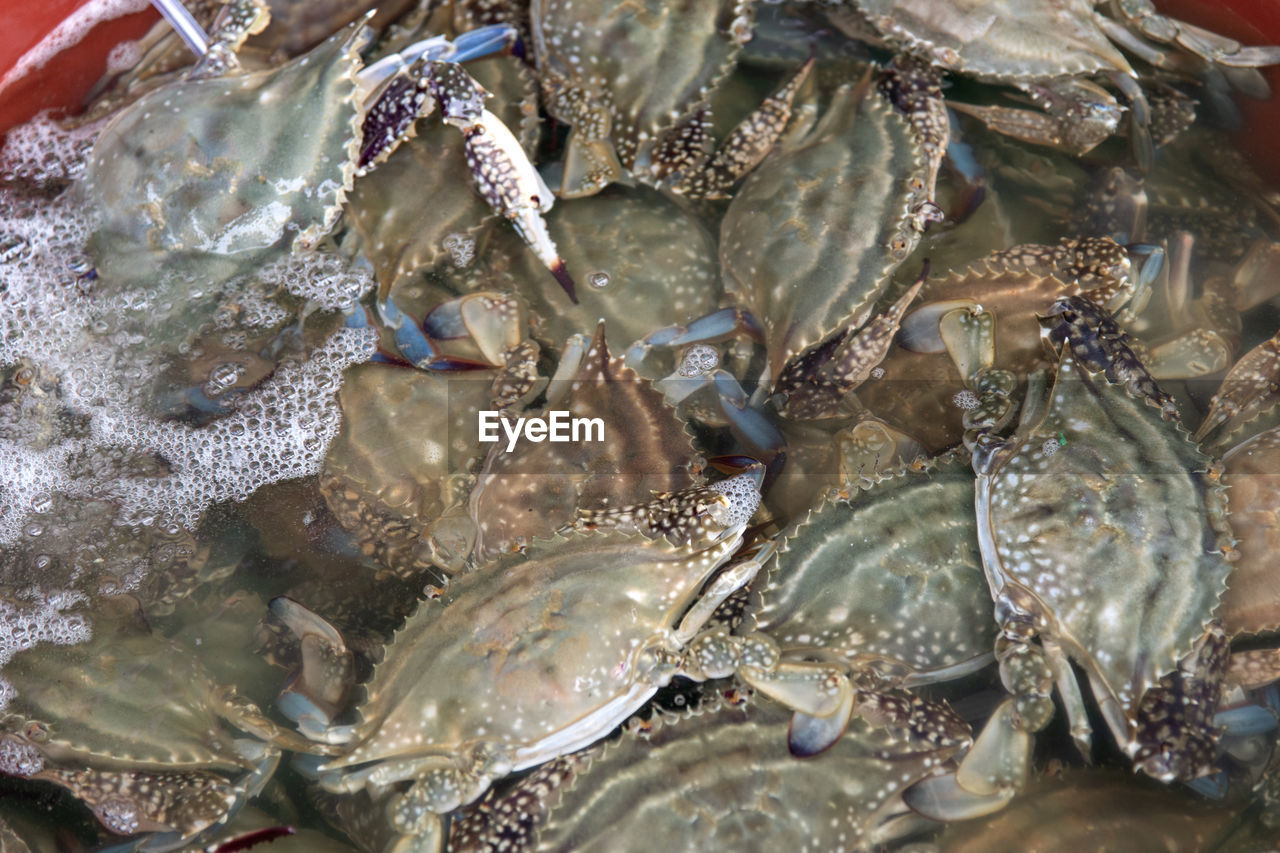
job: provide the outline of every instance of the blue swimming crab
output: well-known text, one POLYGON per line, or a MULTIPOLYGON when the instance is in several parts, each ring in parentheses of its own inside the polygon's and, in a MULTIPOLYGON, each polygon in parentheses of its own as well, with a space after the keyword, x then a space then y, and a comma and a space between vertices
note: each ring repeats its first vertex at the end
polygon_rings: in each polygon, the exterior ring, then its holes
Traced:
POLYGON ((925 162, 919 140, 906 120, 874 89, 870 75, 835 92, 820 123, 807 136, 778 152, 747 178, 722 220, 720 257, 727 298, 736 305, 685 325, 658 330, 632 348, 627 359, 638 366, 655 347, 681 349, 678 371, 663 381, 672 399, 680 400, 707 384, 730 390, 718 355, 706 345, 740 334, 763 340, 766 355, 765 388, 779 399, 779 410, 792 418, 829 417, 835 413, 844 394, 864 381, 884 354, 915 289, 909 290, 883 315, 870 322, 873 309, 890 284, 890 275, 916 246, 922 229, 922 211, 932 204, 924 195, 925 162))
POLYGON ((59 785, 90 808, 105 827, 118 835, 157 834, 141 843, 142 850, 166 850, 194 843, 217 828, 270 779, 283 749, 306 748, 297 734, 279 728, 232 687, 217 684, 188 648, 151 632, 128 598, 119 598, 116 607, 100 606, 95 614, 91 639, 74 645, 43 646, 14 656, 4 670, 16 693, 0 716, 0 772, 59 785))
POLYGON ((1042 322, 1046 341, 1058 362, 1052 387, 1033 377, 1020 424, 1008 439, 997 433, 1012 420, 1013 375, 992 367, 991 325, 964 309, 943 315, 942 334, 975 396, 965 415, 965 443, 973 451, 979 543, 1001 630, 995 646, 1002 679, 1014 696, 999 708, 952 779, 926 782, 911 805, 927 814, 955 815, 982 801, 979 814, 1011 796, 1025 782, 1031 733, 1043 727, 1054 712, 1050 694, 1056 684, 1078 743, 1085 749, 1090 735, 1083 698, 1068 661, 1083 668, 1105 722, 1122 749, 1147 773, 1161 779, 1192 778, 1207 771, 1217 733, 1211 723, 1224 668, 1226 639, 1214 619, 1230 568, 1225 553, 1232 546, 1219 470, 1180 427, 1172 399, 1160 390, 1109 315, 1085 297, 1066 297, 1055 301, 1042 322))
MULTIPOLYGON (((391 798, 387 811, 396 830, 429 849, 439 832, 437 817, 479 797, 497 777, 594 743, 632 714, 677 674, 699 681, 738 673, 751 686, 819 723, 835 716, 847 721, 855 693, 839 669, 821 663, 781 661, 776 645, 766 635, 733 636, 721 628, 704 628, 720 603, 752 579, 772 551, 766 542, 739 553, 743 535, 759 502, 757 469, 705 487, 658 495, 648 504, 580 510, 577 520, 552 539, 539 540, 453 581, 438 600, 425 601, 396 636, 367 686, 355 726, 327 724, 322 713, 298 713, 304 734, 340 746, 341 755, 318 768, 320 785, 336 792, 380 791, 407 781, 411 785, 391 798)), ((304 672, 294 684, 290 705, 302 708, 299 698, 321 687, 325 674, 304 672)), ((296 619, 300 631, 314 633, 307 619, 296 619)))
POLYGON ((571 126, 560 193, 568 197, 592 194, 624 176, 624 169, 656 182, 666 177, 669 165, 679 173, 706 140, 706 113, 712 93, 732 69, 743 44, 750 37, 754 0, 730 0, 675 6, 654 0, 640 2, 537 0, 530 5, 533 50, 548 111, 571 126))
POLYGON ((785 744, 788 718, 784 710, 758 697, 739 706, 727 703, 656 721, 642 735, 632 732, 581 757, 568 780, 547 796, 546 816, 528 816, 508 802, 496 802, 489 834, 500 839, 523 831, 533 838, 528 849, 600 851, 751 849, 874 850, 914 827, 910 821, 894 820, 907 812, 900 793, 919 779, 941 772, 957 746, 939 746, 906 727, 855 720, 842 739, 823 754, 802 760, 790 754, 785 744))
POLYGON ((895 422, 928 421, 919 434, 931 447, 950 447, 961 438, 954 400, 964 389, 964 381, 947 352, 939 326, 940 318, 958 308, 979 309, 992 320, 995 365, 1022 378, 1036 367, 1052 366, 1042 349, 1036 315, 1062 296, 1079 295, 1110 311, 1132 337, 1129 345, 1138 350, 1147 369, 1158 379, 1198 377, 1226 367, 1239 335, 1239 318, 1212 282, 1207 283, 1198 299, 1191 299, 1193 282, 1187 274, 1183 247, 1174 245, 1167 261, 1162 247, 1145 244, 1121 245, 1109 237, 1070 237, 1051 244, 1022 244, 988 254, 979 260, 926 279, 917 302, 904 318, 898 347, 884 360, 882 381, 869 384, 859 399, 874 411, 895 422))
MULTIPOLYGON (((338 396, 345 420, 326 457, 320 489, 342 527, 354 535, 359 549, 394 574, 405 577, 416 575, 433 564, 447 571, 459 570, 473 548, 477 534, 466 513, 466 500, 473 484, 473 469, 488 451, 478 440, 478 414, 481 410, 516 411, 547 383, 537 372, 539 346, 528 338, 528 317, 521 301, 505 293, 475 292, 437 305, 420 324, 401 314, 393 300, 382 304, 389 334, 398 354, 418 370, 402 364, 359 365, 349 373, 338 396)), ((363 308, 350 320, 364 322, 363 308)))
POLYGON ((1232 573, 1223 599, 1222 616, 1224 628, 1229 634, 1270 632, 1280 628, 1280 596, 1275 581, 1275 550, 1280 531, 1280 436, 1280 333, 1252 348, 1226 373, 1194 438, 1208 447, 1225 450, 1222 458, 1233 532, 1237 537, 1232 573))
POLYGON ((589 341, 578 335, 566 344, 556 376, 551 379, 542 412, 530 411, 532 417, 553 410, 567 411, 574 418, 599 419, 603 434, 588 442, 536 443, 523 436, 512 447, 502 440, 490 448, 469 499, 469 514, 476 530, 475 561, 482 566, 500 553, 521 546, 570 522, 579 507, 632 505, 655 492, 666 492, 691 487, 699 461, 686 426, 657 390, 610 353, 602 321, 589 341))
POLYGON ((961 451, 913 466, 904 466, 833 490, 782 538, 776 563, 753 591, 744 622, 753 629, 770 634, 791 654, 819 654, 825 659, 842 659, 871 682, 909 687, 959 677, 990 663, 995 627, 985 611, 989 593, 983 572, 975 520, 971 513, 950 514, 946 509, 966 503, 974 485, 967 458, 961 451), (938 519, 935 524, 918 524, 920 518, 938 519))
POLYGON ((1280 62, 1280 47, 1250 47, 1158 13, 1150 0, 987 0, 960 4, 939 0, 847 0, 854 13, 839 9, 835 20, 859 35, 879 39, 951 72, 1019 89, 1035 109, 953 104, 997 130, 1031 142, 1056 146, 1080 155, 1089 151, 1117 130, 1126 107, 1091 77, 1103 78, 1119 90, 1129 112, 1131 140, 1140 166, 1150 167, 1153 155, 1149 132, 1150 108, 1135 71, 1119 47, 1152 65, 1195 76, 1222 75, 1246 91, 1267 91, 1256 68, 1280 62))
POLYGON ((263 27, 268 17, 263 0, 239 0, 228 7, 199 60, 182 80, 150 92, 115 116, 96 141, 82 185, 83 196, 99 218, 89 246, 104 277, 137 286, 177 272, 215 283, 250 271, 295 249, 311 247, 333 227, 357 175, 384 160, 422 115, 438 109, 443 121, 459 129, 465 138, 466 160, 478 191, 495 211, 508 218, 573 298, 573 285, 540 218, 554 200, 510 130, 484 107, 486 92, 456 62, 500 48, 513 37, 509 27, 485 28, 460 37, 458 46, 432 38, 367 65, 360 55, 372 38, 363 23, 354 24, 301 57, 273 69, 241 73, 234 52, 247 35, 263 27))
MULTIPOLYGON (((383 295, 399 298, 406 284, 418 282, 423 271, 446 269, 463 271, 478 265, 489 252, 477 251, 510 233, 511 255, 528 263, 530 284, 546 282, 552 308, 570 310, 559 285, 546 276, 537 258, 473 188, 466 160, 466 140, 451 126, 426 118, 415 123, 415 133, 376 167, 356 181, 345 206, 344 217, 359 237, 358 252, 371 261, 383 295)), ((516 55, 496 54, 467 61, 466 71, 490 93, 489 107, 515 134, 531 158, 537 149, 541 126, 537 108, 538 87, 531 70, 516 55)), ((400 299, 403 309, 413 310, 414 301, 400 299)), ((566 240, 557 233, 556 242, 562 249, 566 240)), ((482 283, 483 289, 495 289, 493 283, 482 283)), ((550 213, 562 212, 563 207, 556 205, 550 213)), ((403 38, 413 39, 421 28, 403 38)))

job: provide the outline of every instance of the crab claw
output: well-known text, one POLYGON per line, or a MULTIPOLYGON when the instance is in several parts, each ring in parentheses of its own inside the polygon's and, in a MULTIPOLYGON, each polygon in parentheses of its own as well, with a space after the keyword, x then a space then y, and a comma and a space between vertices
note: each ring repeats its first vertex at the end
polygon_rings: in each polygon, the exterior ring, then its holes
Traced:
POLYGON ((576 295, 575 283, 566 268, 563 259, 556 257, 549 268, 553 275, 563 288, 573 304, 579 304, 576 295))
POLYGON ((278 596, 269 603, 271 613, 285 624, 301 641, 302 667, 290 680, 278 698, 278 704, 282 712, 296 723, 304 735, 318 741, 340 742, 344 737, 337 734, 341 727, 332 727, 331 722, 341 708, 353 681, 353 658, 339 633, 327 622, 297 602, 285 596, 278 596))
POLYGON ((824 717, 815 716, 799 711, 794 713, 788 732, 788 747, 793 756, 804 758, 820 754, 835 744, 843 733, 852 715, 854 703, 854 694, 850 690, 839 708, 834 712, 824 717))
POLYGON ((478 119, 462 127, 466 149, 466 159, 479 192, 495 211, 507 217, 521 237, 556 278, 573 303, 577 302, 574 284, 541 215, 550 210, 555 198, 513 134, 499 118, 487 110, 482 110, 478 119))

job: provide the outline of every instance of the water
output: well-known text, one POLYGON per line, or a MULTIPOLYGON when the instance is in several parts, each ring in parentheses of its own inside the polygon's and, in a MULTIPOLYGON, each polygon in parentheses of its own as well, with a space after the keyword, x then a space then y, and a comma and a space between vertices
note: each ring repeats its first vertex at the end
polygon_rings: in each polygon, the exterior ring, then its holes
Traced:
MULTIPOLYGON (((97 849, 123 840, 105 830, 175 820, 202 845, 270 840, 275 826, 299 831, 271 849, 379 848, 388 832, 381 801, 319 793, 291 735, 305 685, 278 699, 291 674, 330 637, 321 621, 302 644, 283 623, 278 595, 301 602, 342 634, 353 681, 368 681, 387 641, 424 598, 446 594, 484 523, 509 551, 572 520, 575 500, 627 504, 757 458, 769 465, 755 542, 792 527, 829 487, 853 492, 901 464, 913 468, 958 441, 980 398, 964 387, 940 344, 894 346, 862 368, 866 381, 823 417, 779 416, 782 387, 748 332, 770 334, 794 292, 881 265, 866 307, 885 311, 929 265, 933 276, 912 308, 956 295, 939 282, 996 250, 1088 234, 1160 249, 1165 256, 1144 310, 1120 314, 1193 429, 1230 363, 1280 329, 1275 280, 1276 193, 1231 149, 1228 102, 1204 96, 1195 126, 1161 145, 1152 171, 1140 180, 1128 139, 1113 137, 1080 158, 995 135, 970 116, 951 115, 955 166, 943 166, 934 198, 948 217, 919 234, 905 213, 907 179, 867 127, 906 144, 911 130, 883 104, 872 108, 836 88, 859 78, 871 53, 810 16, 770 10, 719 90, 708 131, 718 140, 794 73, 818 33, 818 65, 798 93, 777 153, 734 191, 747 196, 787 161, 773 198, 783 212, 757 230, 733 202, 665 198, 645 187, 614 187, 588 199, 559 199, 545 220, 583 300, 575 307, 502 216, 490 216, 468 188, 462 134, 423 122, 419 134, 362 183, 331 230, 328 210, 309 220, 277 198, 249 211, 222 204, 232 180, 212 166, 154 169, 120 143, 120 160, 85 168, 102 123, 68 130, 44 118, 10 135, 0 166, 0 840, 11 830, 34 850, 97 849), (545 403, 606 418, 602 447, 530 446, 505 471, 473 440, 476 414, 486 408, 534 409, 545 403), (641 335, 680 323, 693 333, 661 332, 629 362, 677 401, 688 431, 652 388, 615 363, 607 381, 541 383, 592 335, 601 316, 615 358, 641 335), (853 180, 818 204, 800 157, 844 98, 862 112, 823 142, 844 159, 822 181, 853 180), (231 687, 278 726, 284 757, 261 752, 262 726, 215 718, 221 689, 231 687), (812 270, 763 297, 767 263, 733 278, 761 246, 765 255, 818 256, 812 270), (902 256, 871 239, 855 258, 841 229, 886 207, 872 228, 904 223, 902 256), (189 211, 198 233, 215 219, 242 256, 213 256, 156 240, 181 238, 189 211), (241 784, 254 798, 223 828, 221 807, 201 812, 194 790, 241 784), (154 178, 167 213, 131 231, 130 195, 154 178), (93 176, 133 168, 146 177, 119 182, 116 210, 95 210, 93 176), (431 310, 429 356, 432 372, 404 365, 409 336, 431 310), (693 321, 725 304, 781 304, 778 315, 693 321), (156 807, 132 782, 171 798, 156 807), (1178 296, 1178 275, 1192 282, 1190 303, 1178 296), (488 502, 470 495, 484 472, 488 502), (818 222, 813 209, 844 211, 818 222), (731 408, 715 392, 742 395, 731 408)), ((1215 761, 1232 793, 1222 802, 1133 775, 1087 687, 1083 693, 1098 771, 1084 769, 1061 704, 1035 742, 1032 788, 984 824, 907 826, 913 850, 998 848, 1026 821, 1056 826, 1081 849, 1120 838, 1086 833, 1080 810, 1116 810, 1127 833, 1181 832, 1268 834, 1275 794, 1249 788, 1268 768, 1275 737, 1265 690, 1229 694, 1258 730, 1222 740, 1215 761)), ((665 739, 725 737, 721 718, 745 717, 777 740, 740 743, 719 779, 667 773, 670 789, 696 784, 746 815, 732 784, 768 786, 758 767, 785 756, 788 712, 739 681, 675 679, 645 705, 590 734, 650 756, 665 739)), ((510 719, 600 686, 590 672, 557 695, 540 654, 568 669, 637 609, 569 619, 573 602, 540 604, 537 589, 481 635, 510 719), (560 632, 591 639, 578 651, 560 632), (503 620, 535 626, 523 636, 503 620)), ((568 762, 498 780, 484 802, 455 816, 470 846, 525 836, 546 817, 546 792, 584 768, 568 762)), ((537 103, 530 78, 505 56, 468 65, 551 181, 573 140, 561 123, 520 124, 537 103)), ((1023 331, 1001 331, 996 356, 1026 374, 1041 351, 1023 269, 997 282, 971 273, 957 288, 1023 331)), ((985 658, 916 694, 951 706, 977 733, 1006 697, 995 667, 985 658)), ((792 782, 761 796, 783 804, 739 840, 729 816, 709 846, 777 845, 797 836, 824 845, 792 782)), ((268 171, 304 151, 302 126, 324 136, 311 120, 255 123, 233 151, 268 171)), ((311 185, 330 197, 342 177, 343 132, 309 172, 279 176, 282 195, 311 185)), ((884 504, 922 534, 971 518, 971 499, 922 513, 897 496, 884 504)), ((877 734, 856 719, 838 747, 807 764, 810 780, 856 759, 877 734)), ((957 78, 945 93, 955 103, 1016 106, 1012 93, 957 78)), ((885 558, 895 576, 924 578, 939 566, 914 545, 885 558)), ((562 811, 549 818, 571 850, 594 818, 562 811)), ((321 699, 338 724, 353 722, 360 690, 321 699)), ((577 787, 640 798, 621 771, 577 787)), ((652 847, 657 823, 623 829, 614 846, 652 847)), ((787 401, 822 400, 834 374, 825 368, 787 401)), ((737 631, 751 602, 738 591, 716 615, 737 631)), ((847 541, 861 555, 884 547, 892 526, 847 541)), ((1060 432, 1034 450, 1055 460, 1077 451, 1060 432)), ((921 744, 899 734, 932 761, 956 757, 954 745, 921 744)), ((645 789, 678 830, 686 807, 645 789)), ((965 533, 970 571, 980 585, 977 540, 965 533)), ((969 615, 976 632, 995 630, 985 606, 969 615)), ((621 660, 607 677, 621 681, 644 661, 621 660)), ((1253 473, 1259 501, 1276 500, 1264 475, 1253 473)), ((1134 273, 1154 253, 1134 246, 1134 273)), ((1269 632, 1235 647, 1267 646, 1269 632)), ((732 527, 741 513, 711 512, 732 527)))

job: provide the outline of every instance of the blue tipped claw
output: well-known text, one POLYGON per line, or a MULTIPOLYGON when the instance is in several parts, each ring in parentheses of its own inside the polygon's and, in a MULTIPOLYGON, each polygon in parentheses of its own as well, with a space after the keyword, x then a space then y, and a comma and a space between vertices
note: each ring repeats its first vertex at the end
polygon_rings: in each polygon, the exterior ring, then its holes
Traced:
POLYGON ((1137 289, 1142 290, 1148 288, 1156 281, 1163 266, 1165 258, 1165 251, 1162 245, 1146 243, 1131 243, 1126 248, 1138 270, 1137 289))
POLYGON ((459 35, 453 42, 454 54, 447 58, 451 61, 461 63, 511 49, 518 41, 518 34, 514 27, 503 24, 482 27, 459 35))

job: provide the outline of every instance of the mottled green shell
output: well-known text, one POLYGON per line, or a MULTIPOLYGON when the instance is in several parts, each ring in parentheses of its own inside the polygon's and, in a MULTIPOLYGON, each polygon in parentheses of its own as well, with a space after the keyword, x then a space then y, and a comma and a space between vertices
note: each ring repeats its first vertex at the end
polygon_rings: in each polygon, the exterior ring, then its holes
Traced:
POLYGON ((653 493, 685 489, 693 486, 692 471, 696 454, 689 432, 659 391, 610 354, 600 327, 586 352, 566 398, 550 406, 578 418, 598 419, 603 423, 602 438, 584 441, 534 443, 522 437, 510 452, 505 439, 492 446, 469 499, 470 514, 476 528, 475 560, 481 565, 505 551, 550 534, 572 521, 578 508, 631 506, 649 499, 653 493))
POLYGON ((770 634, 784 649, 820 648, 893 675, 910 675, 917 683, 947 676, 946 669, 980 662, 990 654, 995 632, 991 598, 983 571, 972 505, 974 479, 966 459, 953 456, 922 471, 903 470, 843 499, 830 499, 811 512, 795 532, 785 539, 767 585, 754 596, 750 613, 755 629, 770 634))
POLYGON ((560 199, 546 217, 549 230, 577 283, 578 305, 568 304, 559 285, 527 253, 516 275, 516 287, 528 298, 532 312, 541 318, 537 336, 558 347, 570 334, 588 332, 603 317, 610 346, 616 353, 658 328, 685 323, 717 309, 721 292, 715 255, 715 239, 692 214, 658 191, 642 187, 615 186, 588 198, 560 199))
POLYGON ((354 100, 363 30, 347 29, 300 58, 273 70, 179 82, 147 94, 115 118, 101 135, 92 151, 82 186, 84 194, 99 216, 98 228, 89 244, 99 268, 107 277, 131 286, 145 284, 165 272, 189 274, 202 281, 219 281, 253 269, 298 242, 311 243, 332 228, 353 178, 361 120, 354 100))
POLYGON ((817 129, 796 148, 772 156, 747 178, 722 220, 720 255, 727 290, 749 306, 764 326, 770 365, 775 377, 787 361, 839 329, 864 323, 894 270, 914 246, 919 234, 910 226, 914 181, 923 173, 922 151, 908 123, 883 99, 863 86, 841 88, 817 129))
POLYGON ((1142 694, 1187 653, 1216 612, 1230 566, 1216 548, 1222 521, 1222 491, 1206 474, 1210 461, 1178 426, 1163 420, 1160 409, 1080 367, 1068 351, 1062 358, 1044 413, 1025 420, 1010 445, 998 452, 978 481, 977 510, 983 557, 993 594, 1027 607, 1088 671, 1100 676, 1126 710, 1132 709, 1142 694))
POLYGON ((627 167, 646 156, 666 131, 705 106, 714 88, 730 70, 742 46, 732 27, 752 2, 745 0, 535 0, 530 11, 534 45, 550 112, 591 138, 599 136, 586 123, 588 115, 607 114, 619 158, 627 167))
POLYGON ((112 637, 99 625, 99 636, 84 644, 65 646, 44 644, 15 656, 5 667, 5 678, 15 686, 18 696, 8 705, 7 712, 48 726, 48 741, 37 745, 48 764, 64 764, 69 768, 177 771, 196 768, 238 770, 247 765, 234 753, 211 699, 214 686, 198 662, 179 646, 152 634, 112 637))
POLYGON ((396 635, 366 688, 355 749, 326 766, 326 771, 376 761, 436 754, 467 756, 472 749, 488 745, 519 769, 594 742, 641 706, 657 687, 647 677, 643 646, 673 629, 713 572, 737 549, 743 528, 737 525, 722 538, 700 534, 685 546, 618 532, 578 534, 533 543, 524 554, 511 554, 450 584, 443 599, 424 602, 396 635))
POLYGON ((1130 72, 1128 62, 1093 22, 1093 0, 966 0, 854 0, 854 4, 885 37, 952 71, 998 81, 1032 80, 1115 70, 1130 72))
POLYGON ((901 790, 934 772, 948 754, 855 717, 837 744, 816 757, 795 759, 786 747, 790 713, 761 699, 746 709, 730 707, 672 722, 660 722, 645 739, 630 734, 610 745, 562 791, 538 836, 535 851, 560 851, 861 850, 876 846, 878 825, 899 803, 901 790))
POLYGON ((475 413, 489 401, 492 376, 486 373, 468 378, 450 377, 401 366, 368 363, 348 369, 339 395, 344 421, 327 454, 321 477, 321 491, 341 525, 356 536, 366 551, 398 574, 409 575, 426 568, 430 561, 423 536, 433 522, 460 500, 450 476, 464 477, 481 454, 475 413))

